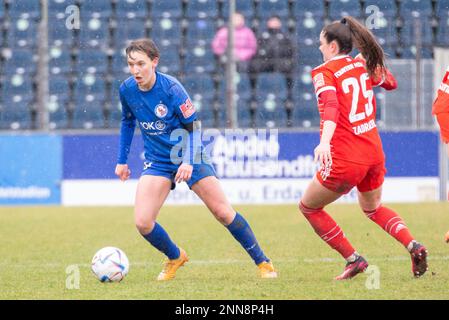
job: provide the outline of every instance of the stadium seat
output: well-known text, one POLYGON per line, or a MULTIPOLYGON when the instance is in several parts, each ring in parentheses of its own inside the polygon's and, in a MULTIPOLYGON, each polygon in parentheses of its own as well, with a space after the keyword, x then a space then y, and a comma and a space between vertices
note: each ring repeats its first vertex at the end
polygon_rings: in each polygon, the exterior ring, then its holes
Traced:
POLYGON ((190 74, 188 72, 182 82, 189 95, 193 100, 195 96, 199 96, 196 100, 201 99, 212 99, 215 93, 214 82, 212 78, 209 74, 204 73, 198 74, 190 74))
POLYGON ((406 46, 408 46, 416 43, 417 39, 417 35, 416 32, 420 30, 422 44, 427 46, 432 44, 432 29, 431 22, 428 18, 424 19, 417 17, 410 17, 403 20, 403 23, 399 33, 401 39, 401 43, 406 46), (415 29, 419 27, 419 30, 415 29))
POLYGON ((81 0, 80 13, 82 18, 109 18, 112 14, 112 1, 108 0, 81 0))
POLYGON ((161 1, 159 0, 151 0, 151 7, 150 18, 154 21, 160 20, 156 18, 164 17, 165 18, 172 18, 176 19, 182 17, 182 0, 161 1))
MULTIPOLYGON (((415 45, 410 45, 402 48, 401 53, 401 58, 406 59, 415 59, 416 57, 417 50, 415 45)), ((421 59, 432 59, 433 57, 433 52, 432 47, 422 47, 420 53, 421 55, 421 59)))
POLYGON ((36 47, 37 40, 38 26, 36 21, 32 19, 24 18, 16 18, 11 24, 9 29, 7 33, 7 45, 11 47, 18 47, 29 48, 36 47))
POLYGON ((310 12, 306 12, 304 16, 298 17, 295 32, 295 36, 297 40, 299 45, 299 49, 304 46, 315 46, 319 44, 319 39, 320 33, 323 27, 324 27, 324 23, 322 19, 315 15, 310 12))
POLYGON ((49 49, 49 69, 51 74, 54 75, 64 74, 72 71, 72 61, 71 56, 69 51, 62 46, 51 46, 49 49))
POLYGON ((445 13, 448 14, 444 17, 441 17, 438 24, 437 28, 436 37, 436 44, 438 45, 445 46, 449 46, 449 10, 445 13))
POLYGON ((166 44, 166 45, 171 44, 180 44, 181 40, 182 40, 181 27, 180 21, 172 18, 164 18, 160 19, 156 19, 152 25, 151 34, 151 38, 155 41, 157 45, 166 44))
POLYGON ((198 45, 192 46, 188 46, 186 52, 184 64, 184 72, 188 73, 192 73, 211 72, 215 70, 215 59, 210 47, 210 45, 198 45))
POLYGON ((345 16, 352 16, 358 18, 363 16, 361 9, 361 5, 359 0, 329 0, 329 16, 331 20, 338 20, 345 16))
POLYGON ((181 71, 181 61, 180 59, 178 45, 171 44, 165 45, 162 42, 159 46, 160 52, 160 57, 157 69, 161 72, 170 74, 174 76, 181 71))
POLYGON ((65 18, 69 15, 66 13, 67 7, 68 7, 72 5, 76 5, 76 0, 48 0, 48 6, 49 18, 53 18, 65 16, 63 17, 65 18))
POLYGON ((259 0, 258 7, 258 14, 257 14, 259 18, 263 18, 265 19, 271 16, 276 15, 283 19, 287 18, 289 15, 289 7, 288 0, 259 0))
POLYGON ((399 1, 399 15, 406 19, 409 17, 417 15, 420 16, 424 17, 425 19, 431 16, 432 14, 432 0, 406 0, 408 1, 401 0, 403 1, 399 1))
POLYGON ((104 127, 104 113, 103 106, 106 96, 105 83, 103 79, 93 74, 88 74, 78 78, 75 84, 75 107, 73 111, 73 121, 72 126, 75 128, 86 128, 84 129, 100 128, 104 127))
POLYGON ((302 18, 307 15, 311 14, 316 17, 321 18, 324 16, 325 10, 325 0, 316 0, 312 1, 293 1, 293 15, 295 19, 302 18))
POLYGON ((215 21, 211 19, 197 19, 191 20, 188 24, 187 29, 186 40, 188 44, 193 44, 198 42, 204 45, 210 45, 214 36, 216 32, 216 28, 215 21))
POLYGON ((120 26, 123 19, 145 18, 148 16, 147 5, 147 0, 121 0, 116 2, 116 14, 120 21, 120 26))
POLYGON ((13 21, 21 17, 26 18, 36 19, 40 17, 40 1, 32 0, 17 0, 15 1, 9 1, 9 8, 8 12, 9 16, 13 21))
POLYGON ((436 5, 435 14, 439 19, 442 18, 448 18, 449 16, 449 0, 438 0, 436 5))
POLYGON ((380 14, 379 18, 375 21, 375 25, 370 28, 370 30, 376 37, 380 45, 382 46, 386 45, 387 46, 397 45, 399 40, 398 38, 396 24, 396 19, 392 17, 383 16, 383 14, 380 14))
POLYGON ((67 116, 66 107, 69 97, 70 90, 67 77, 62 76, 52 76, 49 80, 49 101, 48 105, 50 126, 52 129, 61 128, 66 128, 67 124, 67 116))
POLYGON ((4 0, 0 0, 0 21, 3 21, 5 17, 5 5, 4 0))
POLYGON ((387 0, 365 0, 364 3, 364 9, 363 11, 366 16, 369 16, 377 13, 378 11, 381 12, 384 17, 389 18, 395 17, 397 14, 397 8, 395 4, 395 1, 387 0))
POLYGON ((66 27, 66 18, 63 14, 62 16, 49 16, 49 25, 51 26, 48 30, 49 45, 55 45, 60 46, 71 47, 74 41, 75 36, 74 29, 70 29, 66 27))
POLYGON ((124 17, 119 20, 117 28, 114 28, 113 39, 113 46, 117 49, 125 47, 129 41, 136 39, 143 38, 147 37, 147 34, 145 26, 145 20, 140 18, 135 18, 131 19, 124 17))
POLYGON ((125 50, 123 48, 119 50, 115 50, 112 56, 112 72, 115 73, 126 73, 128 72, 128 68, 127 61, 125 54, 125 50))
POLYGON ((4 74, 8 75, 15 74, 25 74, 28 76, 35 73, 37 67, 36 62, 37 57, 33 51, 24 49, 4 49, 2 53, 4 60, 4 66, 3 70, 4 74))
POLYGON ((294 104, 291 116, 291 122, 293 127, 304 128, 308 128, 312 126, 319 126, 319 113, 317 107, 317 101, 315 97, 314 89, 310 73, 311 67, 305 67, 297 79, 295 79, 293 93, 293 100, 294 104))
POLYGON ((213 102, 213 98, 209 98, 199 95, 191 95, 192 102, 198 115, 198 118, 201 122, 202 128, 209 128, 214 127, 215 123, 215 119, 216 117, 213 102))
POLYGON ((108 69, 108 57, 106 53, 100 50, 90 49, 83 49, 78 52, 76 62, 76 72, 83 74, 87 72, 90 73, 98 73, 105 74, 108 69))
MULTIPOLYGON (((236 0, 236 11, 240 13, 247 19, 252 19, 255 15, 255 9, 254 5, 253 0, 236 0)), ((228 18, 229 14, 229 5, 228 1, 223 1, 222 9, 221 12, 221 16, 226 19, 228 18)))
POLYGON ((80 28, 80 32, 79 45, 80 48, 86 48, 107 47, 109 40, 109 34, 108 23, 107 19, 102 19, 91 17, 93 18, 81 18, 81 23, 83 27, 80 28))
POLYGON ((323 60, 322 55, 317 46, 300 46, 298 50, 297 60, 297 64, 299 67, 303 67, 307 65, 312 66, 313 68, 323 63, 323 60))
POLYGON ((197 18, 204 19, 214 19, 218 17, 218 1, 214 0, 189 0, 187 3, 186 16, 189 20, 197 18))

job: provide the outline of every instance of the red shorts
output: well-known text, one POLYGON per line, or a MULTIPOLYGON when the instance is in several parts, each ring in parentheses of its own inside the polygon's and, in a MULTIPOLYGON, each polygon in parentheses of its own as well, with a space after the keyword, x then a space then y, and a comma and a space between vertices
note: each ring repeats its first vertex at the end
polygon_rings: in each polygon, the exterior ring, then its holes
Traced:
POLYGON ((355 185, 360 192, 365 192, 374 190, 380 187, 383 183, 386 170, 384 162, 374 165, 365 165, 337 159, 334 158, 330 168, 322 168, 315 174, 320 183, 326 188, 338 193, 345 194, 349 192, 355 185))
POLYGON ((440 132, 441 138, 444 143, 448 143, 449 141, 449 113, 445 112, 444 113, 440 113, 436 114, 436 118, 440 128, 440 132))

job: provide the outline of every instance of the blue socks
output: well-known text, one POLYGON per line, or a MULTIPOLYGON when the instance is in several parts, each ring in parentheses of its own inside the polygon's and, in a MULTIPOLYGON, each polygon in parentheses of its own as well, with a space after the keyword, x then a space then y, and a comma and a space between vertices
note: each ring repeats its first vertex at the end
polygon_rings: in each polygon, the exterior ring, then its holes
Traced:
POLYGON ((179 248, 174 244, 165 230, 156 221, 154 227, 150 233, 146 235, 141 235, 156 248, 163 253, 171 260, 179 258, 180 254, 179 248))
POLYGON ((246 220, 237 212, 233 222, 227 226, 228 229, 234 237, 243 247, 248 253, 257 265, 265 261, 269 261, 270 260, 266 257, 258 244, 254 234, 246 220))

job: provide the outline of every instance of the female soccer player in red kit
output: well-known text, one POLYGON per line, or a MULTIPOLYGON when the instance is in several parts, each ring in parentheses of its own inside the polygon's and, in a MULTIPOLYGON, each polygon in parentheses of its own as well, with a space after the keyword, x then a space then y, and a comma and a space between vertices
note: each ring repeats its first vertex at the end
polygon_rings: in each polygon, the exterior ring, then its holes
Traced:
POLYGON ((324 63, 311 71, 317 98, 321 120, 319 145, 314 150, 315 158, 322 166, 307 188, 299 203, 299 208, 316 232, 327 244, 340 253, 347 262, 344 272, 335 279, 350 279, 367 268, 368 263, 352 246, 339 226, 323 208, 350 191, 353 187, 357 187, 360 207, 368 217, 407 248, 412 257, 412 270, 415 277, 421 277, 427 270, 427 251, 424 246, 415 241, 402 219, 395 212, 381 204, 382 185, 386 171, 382 145, 375 121, 376 115, 376 103, 372 87, 378 84, 388 90, 395 89, 397 85, 394 78, 385 66, 383 51, 369 30, 352 17, 348 17, 324 27, 320 35, 320 50, 323 56, 324 63), (363 57, 354 59, 348 55, 355 45, 363 57))
MULTIPOLYGON (((432 107, 432 114, 435 115, 440 128, 440 132, 442 141, 447 145, 449 142, 449 66, 448 68, 438 90, 437 95, 432 107)), ((447 148, 448 155, 449 157, 449 148, 447 148)))

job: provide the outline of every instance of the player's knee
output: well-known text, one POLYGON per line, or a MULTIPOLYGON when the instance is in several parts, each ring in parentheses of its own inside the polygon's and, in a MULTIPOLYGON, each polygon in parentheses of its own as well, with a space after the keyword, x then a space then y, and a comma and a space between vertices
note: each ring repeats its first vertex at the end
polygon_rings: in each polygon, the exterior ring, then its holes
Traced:
POLYGON ((221 224, 227 225, 231 223, 232 223, 233 218, 235 213, 232 209, 225 205, 218 205, 211 210, 214 216, 221 224))
POLYGON ((306 216, 310 214, 321 212, 322 208, 311 208, 307 206, 300 200, 298 206, 301 213, 306 216))
POLYGON ((135 225, 140 234, 145 235, 149 234, 153 229, 154 227, 154 221, 152 221, 141 219, 136 219, 135 221, 135 225))

